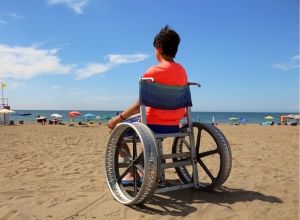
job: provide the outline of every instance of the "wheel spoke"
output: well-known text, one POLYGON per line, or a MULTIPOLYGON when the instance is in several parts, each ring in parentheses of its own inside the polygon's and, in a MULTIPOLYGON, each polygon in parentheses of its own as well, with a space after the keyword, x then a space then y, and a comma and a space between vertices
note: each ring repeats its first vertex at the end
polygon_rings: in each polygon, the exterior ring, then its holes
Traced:
POLYGON ((123 173, 122 176, 121 174, 117 181, 120 183, 122 180, 128 173, 132 168, 132 164, 130 164, 123 173))
POLYGON ((136 135, 134 133, 133 138, 133 159, 136 159, 137 155, 136 139, 136 135))
POLYGON ((143 174, 144 174, 144 168, 139 164, 135 164, 135 166, 138 170, 139 171, 143 174))
POLYGON ((197 160, 198 162, 204 170, 206 173, 211 179, 213 182, 215 179, 215 178, 211 173, 204 163, 199 157, 197 160))
POLYGON ((140 163, 142 165, 141 163, 143 158, 143 152, 141 152, 136 158, 136 160, 135 158, 136 163, 140 163))
POLYGON ((134 177, 134 196, 138 195, 137 194, 137 185, 138 175, 136 166, 133 167, 134 177))
POLYGON ((197 157, 200 159, 201 158, 212 155, 218 153, 218 151, 216 148, 215 150, 205 151, 207 152, 198 153, 197 157))
MULTIPOLYGON (((193 136, 192 142, 194 142, 196 150, 196 163, 198 168, 198 172, 196 169, 192 169, 186 165, 183 165, 179 167, 176 167, 176 171, 180 179, 183 183, 189 183, 193 182, 194 177, 198 174, 198 178, 200 183, 198 188, 205 190, 210 190, 223 184, 227 178, 230 172, 231 168, 231 155, 230 146, 226 143, 226 139, 222 132, 217 128, 209 124, 198 122, 193 122, 193 129, 194 133, 190 136, 193 136)), ((180 138, 175 138, 173 142, 172 149, 172 153, 185 153, 188 149, 183 145, 186 145, 191 151, 191 147, 190 143, 186 144, 187 141, 190 142, 188 139, 183 140, 180 138)), ((181 162, 185 164, 183 161, 187 159, 183 157, 177 157, 172 159, 175 162, 181 162)), ((185 124, 181 129, 182 132, 188 132, 189 124, 185 124)))

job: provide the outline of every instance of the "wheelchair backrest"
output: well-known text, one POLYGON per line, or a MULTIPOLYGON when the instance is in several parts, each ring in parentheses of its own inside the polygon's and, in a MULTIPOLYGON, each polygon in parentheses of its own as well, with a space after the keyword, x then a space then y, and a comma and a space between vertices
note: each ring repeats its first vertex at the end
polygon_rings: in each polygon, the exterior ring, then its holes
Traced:
POLYGON ((142 123, 146 124, 145 107, 146 106, 164 110, 173 110, 181 108, 187 108, 187 116, 190 120, 190 108, 192 105, 191 95, 189 85, 183 86, 173 86, 156 83, 152 78, 141 78, 140 83, 139 98, 141 106, 141 111, 142 123))
POLYGON ((172 86, 160 84, 154 82, 141 80, 140 83, 140 93, 139 95, 141 104, 159 109, 168 110, 172 110, 192 106, 192 102, 191 97, 190 90, 188 85, 184 86, 172 86))

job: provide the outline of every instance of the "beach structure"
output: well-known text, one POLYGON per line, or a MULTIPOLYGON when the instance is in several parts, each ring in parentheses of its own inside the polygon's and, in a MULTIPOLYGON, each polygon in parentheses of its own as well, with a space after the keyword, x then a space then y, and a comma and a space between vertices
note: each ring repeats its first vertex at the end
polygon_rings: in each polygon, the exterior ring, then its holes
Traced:
POLYGON ((4 88, 6 88, 6 83, 2 82, 1 83, 1 89, 0 112, 0 124, 7 125, 9 124, 9 114, 15 112, 10 109, 10 105, 8 103, 8 98, 5 98, 4 95, 4 88))
POLYGON ((300 115, 298 114, 290 114, 288 115, 284 115, 280 116, 280 124, 283 125, 299 125, 300 117, 300 115))
POLYGON ((146 78, 140 80, 140 102, 141 122, 124 122, 120 123, 114 128, 108 141, 105 158, 106 174, 107 183, 114 198, 119 202, 125 205, 139 204, 143 203, 155 193, 160 193, 193 187, 200 190, 207 191, 212 190, 221 185, 225 182, 229 175, 231 170, 232 158, 229 144, 222 132, 216 127, 210 123, 193 122, 191 112, 192 101, 190 91, 190 85, 200 85, 196 83, 190 83, 186 86, 168 86, 155 83, 153 78, 146 78), (172 110, 180 108, 186 108, 187 113, 186 118, 187 123, 176 133, 153 133, 147 124, 146 117, 146 106, 152 107, 165 110, 172 110), (180 181, 167 181, 165 169, 175 168, 180 181), (167 152, 163 142, 165 138, 173 138, 172 153, 165 153, 167 152), (131 171, 133 177, 132 181, 123 179, 131 171), (211 159, 217 159, 213 162, 215 169, 210 165, 211 159), (128 150, 124 150, 125 143, 128 150))

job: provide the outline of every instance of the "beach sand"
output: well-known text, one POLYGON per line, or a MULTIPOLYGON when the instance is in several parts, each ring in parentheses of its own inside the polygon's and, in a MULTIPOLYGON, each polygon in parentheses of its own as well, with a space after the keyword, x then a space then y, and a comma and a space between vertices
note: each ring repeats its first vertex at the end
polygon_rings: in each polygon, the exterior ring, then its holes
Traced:
POLYGON ((161 194, 155 194, 151 200, 142 206, 127 207, 115 201, 112 196, 106 183, 104 165, 104 157, 106 145, 109 136, 107 128, 103 125, 95 127, 75 127, 52 125, 25 124, 13 126, 0 126, 0 220, 15 219, 38 219, 42 220, 79 219, 197 219, 208 220, 212 219, 241 220, 245 219, 282 220, 294 220, 299 219, 299 127, 283 126, 264 126, 254 125, 238 126, 222 125, 218 126, 225 134, 231 146, 233 158, 233 164, 231 173, 224 186, 215 192, 203 192, 193 189, 189 189, 161 194))

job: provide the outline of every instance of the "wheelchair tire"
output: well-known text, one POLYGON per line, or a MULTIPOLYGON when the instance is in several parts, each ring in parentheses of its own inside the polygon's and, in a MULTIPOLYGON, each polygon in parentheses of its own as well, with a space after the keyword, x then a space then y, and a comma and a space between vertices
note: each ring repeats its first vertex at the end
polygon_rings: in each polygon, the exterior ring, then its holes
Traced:
POLYGON ((160 168, 159 152, 157 150, 156 140, 151 130, 145 125, 141 123, 136 122, 132 123, 120 123, 112 132, 107 144, 107 148, 105 157, 106 177, 109 188, 112 194, 117 201, 125 205, 131 205, 143 203, 154 194, 159 180, 160 168), (119 161, 120 145, 127 137, 128 130, 132 135, 133 147, 137 141, 141 149, 138 157, 136 153, 131 152, 128 161, 126 170, 130 169, 135 170, 134 172, 138 173, 138 171, 143 173, 143 180, 140 185, 136 185, 136 179, 133 186, 124 186, 123 179, 125 172, 120 172, 121 162, 119 161), (142 158, 138 162, 138 158, 142 158))
MULTIPOLYGON (((218 128, 211 124, 195 122, 193 124, 194 133, 197 133, 198 136, 194 135, 196 151, 199 185, 199 189, 205 191, 213 190, 224 183, 227 179, 230 173, 232 164, 232 158, 230 146, 226 138, 222 132, 218 128), (215 169, 215 175, 213 175, 207 166, 202 160, 210 156, 216 157, 219 162, 219 167, 215 169), (216 146, 214 149, 200 152, 202 143, 202 133, 211 140, 211 143, 216 146), (204 176, 206 176, 205 180, 200 179, 204 176), (202 172, 198 173, 202 168, 202 172)), ((187 183, 193 183, 193 175, 191 169, 189 170, 185 167, 177 167, 176 170, 177 173, 182 182, 187 183)), ((184 146, 184 142, 179 140, 181 138, 175 138, 173 143, 172 150, 173 153, 182 153, 184 146)), ((174 162, 183 160, 186 158, 174 158, 173 160, 174 162)), ((187 129, 189 125, 186 125, 181 128, 183 131, 187 129)))

